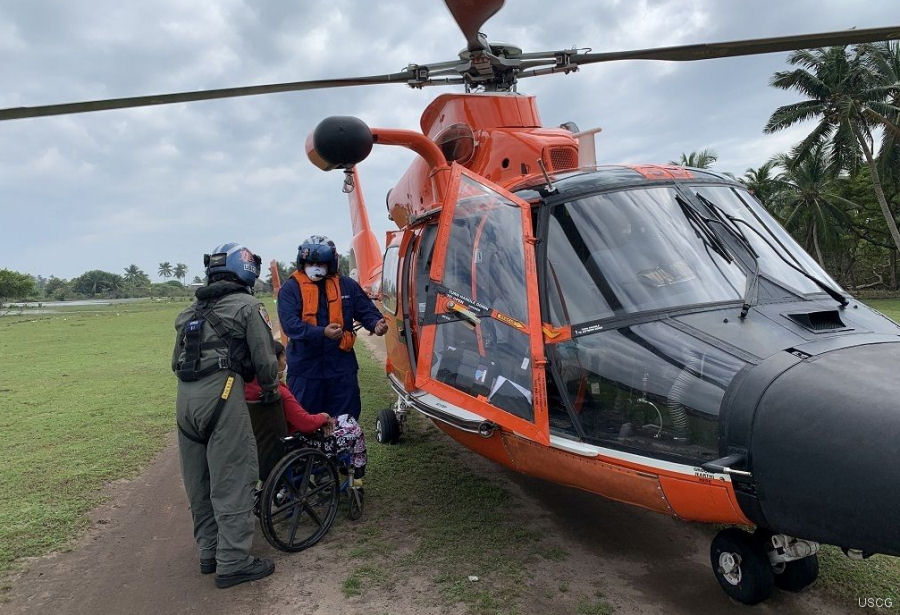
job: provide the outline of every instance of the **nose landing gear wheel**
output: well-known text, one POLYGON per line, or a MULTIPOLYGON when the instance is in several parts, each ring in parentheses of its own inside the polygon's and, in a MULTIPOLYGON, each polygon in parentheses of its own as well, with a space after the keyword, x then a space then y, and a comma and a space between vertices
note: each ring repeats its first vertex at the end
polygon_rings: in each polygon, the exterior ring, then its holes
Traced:
MULTIPOLYGON (((774 580, 775 586, 785 591, 794 592, 799 592, 811 584, 817 579, 819 572, 819 563, 817 555, 813 555, 773 566, 774 580)), ((759 527, 754 532, 753 537, 768 550, 771 546, 773 531, 759 527)))
POLYGON ((813 555, 786 563, 783 572, 776 574, 774 580, 776 586, 783 590, 793 592, 798 592, 805 588, 815 581, 819 572, 819 563, 817 555, 813 555))
POLYGON ((751 605, 759 603, 770 596, 774 587, 774 575, 765 549, 751 534, 736 528, 729 528, 719 532, 712 541, 710 552, 712 568, 721 587, 730 597, 744 604, 751 605))
POLYGON ((399 440, 400 434, 400 427, 399 422, 393 409, 389 408, 385 408, 378 413, 375 426, 376 432, 376 439, 379 443, 386 444, 394 444, 399 440))

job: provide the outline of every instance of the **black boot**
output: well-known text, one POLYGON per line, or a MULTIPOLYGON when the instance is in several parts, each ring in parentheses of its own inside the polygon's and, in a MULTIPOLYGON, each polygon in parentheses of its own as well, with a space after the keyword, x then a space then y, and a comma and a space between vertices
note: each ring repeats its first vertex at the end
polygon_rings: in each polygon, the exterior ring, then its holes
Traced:
POLYGON ((215 580, 217 588, 225 588, 249 581, 257 580, 265 577, 273 573, 275 567, 273 562, 268 559, 254 558, 251 563, 244 568, 234 573, 221 575, 217 574, 215 580))

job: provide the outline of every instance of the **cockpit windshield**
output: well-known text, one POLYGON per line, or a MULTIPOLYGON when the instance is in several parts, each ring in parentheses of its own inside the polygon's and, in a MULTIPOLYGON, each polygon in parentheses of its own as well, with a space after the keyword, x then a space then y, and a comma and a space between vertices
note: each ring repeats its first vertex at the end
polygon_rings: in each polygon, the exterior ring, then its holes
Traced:
POLYGON ((737 225, 758 256, 761 275, 789 289, 801 294, 822 292, 821 287, 797 269, 799 269, 836 289, 841 288, 790 236, 745 189, 727 186, 695 186, 691 188, 712 206, 717 208, 726 215, 739 221, 737 225))
POLYGON ((545 279, 551 319, 554 325, 577 324, 632 313, 704 303, 735 301, 742 299, 746 280, 745 275, 734 261, 714 245, 709 235, 696 227, 683 211, 673 187, 653 187, 598 194, 551 207, 546 231, 548 264, 545 279))

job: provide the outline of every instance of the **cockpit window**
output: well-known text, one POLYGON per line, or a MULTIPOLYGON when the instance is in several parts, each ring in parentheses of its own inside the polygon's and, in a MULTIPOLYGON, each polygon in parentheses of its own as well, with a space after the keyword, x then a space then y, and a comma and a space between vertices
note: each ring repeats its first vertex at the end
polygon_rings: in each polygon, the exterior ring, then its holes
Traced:
POLYGON ((836 289, 841 288, 790 236, 771 216, 750 193, 743 189, 726 186, 694 186, 693 190, 730 216, 742 221, 737 227, 741 230, 759 257, 760 274, 800 293, 816 293, 823 292, 821 288, 785 261, 789 262, 836 289))
POLYGON ((714 249, 706 238, 685 217, 672 188, 658 187, 600 194, 553 206, 550 212, 547 234, 547 271, 544 280, 551 320, 556 325, 577 324, 624 314, 703 303, 741 300, 746 279, 739 267, 714 249))

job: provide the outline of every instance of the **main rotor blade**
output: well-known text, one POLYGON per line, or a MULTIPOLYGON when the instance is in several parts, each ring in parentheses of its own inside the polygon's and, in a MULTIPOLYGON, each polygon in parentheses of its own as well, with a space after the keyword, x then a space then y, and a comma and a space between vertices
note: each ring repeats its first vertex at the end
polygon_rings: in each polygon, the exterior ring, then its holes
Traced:
POLYGON ((89 101, 38 106, 0 109, 0 121, 45 116, 70 114, 135 107, 140 107, 187 102, 258 95, 270 93, 309 90, 402 82, 406 82, 414 77, 413 71, 406 71, 382 75, 338 79, 316 80, 218 89, 155 95, 89 101))
POLYGON ((589 53, 572 56, 572 62, 579 65, 600 62, 636 59, 645 60, 690 61, 788 51, 811 48, 864 43, 896 39, 900 38, 900 26, 886 27, 832 32, 706 44, 700 44, 606 53, 589 53))
POLYGON ((504 0, 445 0, 446 5, 460 28, 466 39, 469 51, 483 50, 484 48, 477 36, 483 24, 502 7, 504 0))

